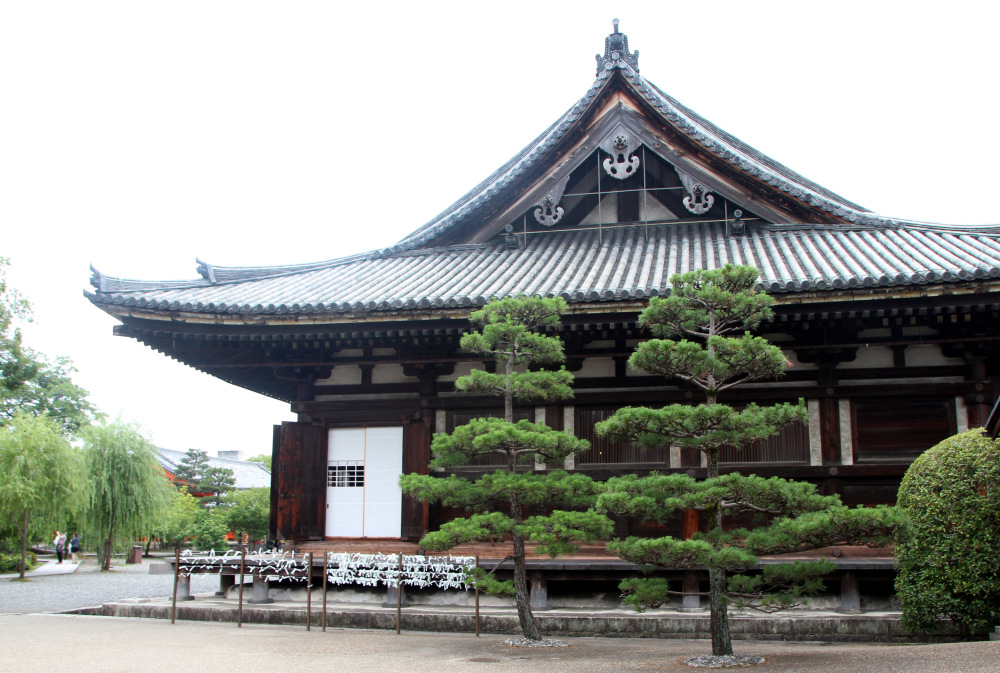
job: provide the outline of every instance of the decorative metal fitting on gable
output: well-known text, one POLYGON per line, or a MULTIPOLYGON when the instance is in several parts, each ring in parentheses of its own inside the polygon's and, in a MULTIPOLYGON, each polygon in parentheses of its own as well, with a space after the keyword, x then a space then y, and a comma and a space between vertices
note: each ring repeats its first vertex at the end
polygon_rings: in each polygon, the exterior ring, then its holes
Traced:
POLYGON ((560 221, 564 213, 564 208, 560 206, 556 206, 556 200, 550 195, 546 195, 538 205, 534 212, 534 216, 537 222, 546 227, 550 227, 560 221))
POLYGON ((640 159, 636 156, 628 156, 630 146, 633 140, 632 135, 624 126, 619 125, 614 132, 607 137, 600 145, 601 149, 610 154, 611 158, 604 159, 602 166, 608 175, 619 180, 624 180, 635 174, 640 164, 640 159))
POLYGON ((630 67, 637 73, 639 72, 638 62, 639 50, 629 54, 627 35, 618 32, 619 21, 616 17, 613 21, 614 32, 605 38, 605 51, 604 56, 596 55, 597 65, 597 76, 600 76, 602 71, 607 70, 630 67))
POLYGON ((505 249, 510 250, 516 250, 520 248, 518 237, 513 232, 513 226, 509 224, 505 226, 505 233, 504 237, 505 249))
POLYGON ((746 235, 746 222, 742 218, 742 210, 738 209, 733 212, 734 220, 730 223, 732 235, 737 237, 746 235))
POLYGON ((558 205, 561 200, 570 176, 567 176, 537 203, 533 214, 537 222, 543 226, 550 227, 559 222, 564 214, 564 208, 558 205))
POLYGON ((683 172, 678 168, 674 167, 688 195, 683 199, 683 203, 686 209, 693 214, 700 215, 705 213, 713 206, 715 199, 708 187, 699 181, 683 172))

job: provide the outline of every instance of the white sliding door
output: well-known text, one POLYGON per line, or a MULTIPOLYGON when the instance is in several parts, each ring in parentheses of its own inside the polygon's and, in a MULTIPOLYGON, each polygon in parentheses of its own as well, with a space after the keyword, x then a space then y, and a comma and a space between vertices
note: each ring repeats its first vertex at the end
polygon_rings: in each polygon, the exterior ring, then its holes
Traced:
POLYGON ((326 537, 399 537, 401 533, 401 514, 402 494, 397 482, 402 472, 402 427, 375 427, 332 429, 329 434, 327 482, 326 537))

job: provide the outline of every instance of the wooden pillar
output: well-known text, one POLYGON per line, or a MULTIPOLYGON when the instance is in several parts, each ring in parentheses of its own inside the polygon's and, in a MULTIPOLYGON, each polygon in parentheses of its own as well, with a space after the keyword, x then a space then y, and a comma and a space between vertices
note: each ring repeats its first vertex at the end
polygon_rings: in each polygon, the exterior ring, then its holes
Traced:
POLYGON ((852 614, 861 613, 859 580, 855 571, 844 570, 841 573, 841 605, 837 612, 852 614))
POLYGON ((819 427, 821 462, 825 465, 840 464, 842 461, 840 409, 838 400, 834 398, 824 398, 819 401, 819 427))
POLYGON ((695 533, 699 532, 700 526, 700 512, 697 510, 684 510, 682 514, 682 539, 687 540, 691 539, 695 533))
MULTIPOLYGON (((701 609, 701 596, 689 594, 700 591, 700 583, 698 575, 695 571, 689 571, 685 574, 682 584, 682 591, 686 595, 682 595, 682 611, 694 611, 701 609)), ((682 515, 682 538, 688 541, 700 530, 700 510, 683 510, 682 515)))
POLYGON ((549 608, 547 601, 547 582, 539 575, 535 575, 531 577, 530 595, 529 604, 532 610, 548 610, 549 608))
POLYGON ((268 586, 266 578, 256 574, 253 575, 251 597, 247 602, 251 604, 266 604, 275 602, 268 595, 268 586))

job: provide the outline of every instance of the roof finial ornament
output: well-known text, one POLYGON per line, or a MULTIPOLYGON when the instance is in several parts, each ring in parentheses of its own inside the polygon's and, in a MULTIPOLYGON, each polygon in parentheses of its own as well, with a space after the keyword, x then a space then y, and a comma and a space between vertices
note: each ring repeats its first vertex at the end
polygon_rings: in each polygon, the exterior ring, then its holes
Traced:
POLYGON ((605 51, 604 56, 596 55, 597 65, 597 77, 601 76, 602 72, 616 68, 629 69, 639 72, 638 63, 639 50, 630 53, 628 49, 628 40, 626 35, 619 32, 619 21, 616 17, 613 21, 613 32, 605 38, 605 51))

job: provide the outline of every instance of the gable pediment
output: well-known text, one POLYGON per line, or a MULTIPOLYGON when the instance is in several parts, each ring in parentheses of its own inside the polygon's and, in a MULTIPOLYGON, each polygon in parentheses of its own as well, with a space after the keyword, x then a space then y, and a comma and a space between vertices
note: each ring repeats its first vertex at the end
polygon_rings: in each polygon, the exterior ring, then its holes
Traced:
POLYGON ((742 226, 812 224, 885 226, 894 224, 814 184, 711 125, 641 78, 626 62, 604 72, 583 99, 522 152, 438 217, 400 242, 393 250, 488 242, 510 233, 526 235, 570 227, 734 221, 734 211, 742 213, 742 226))

